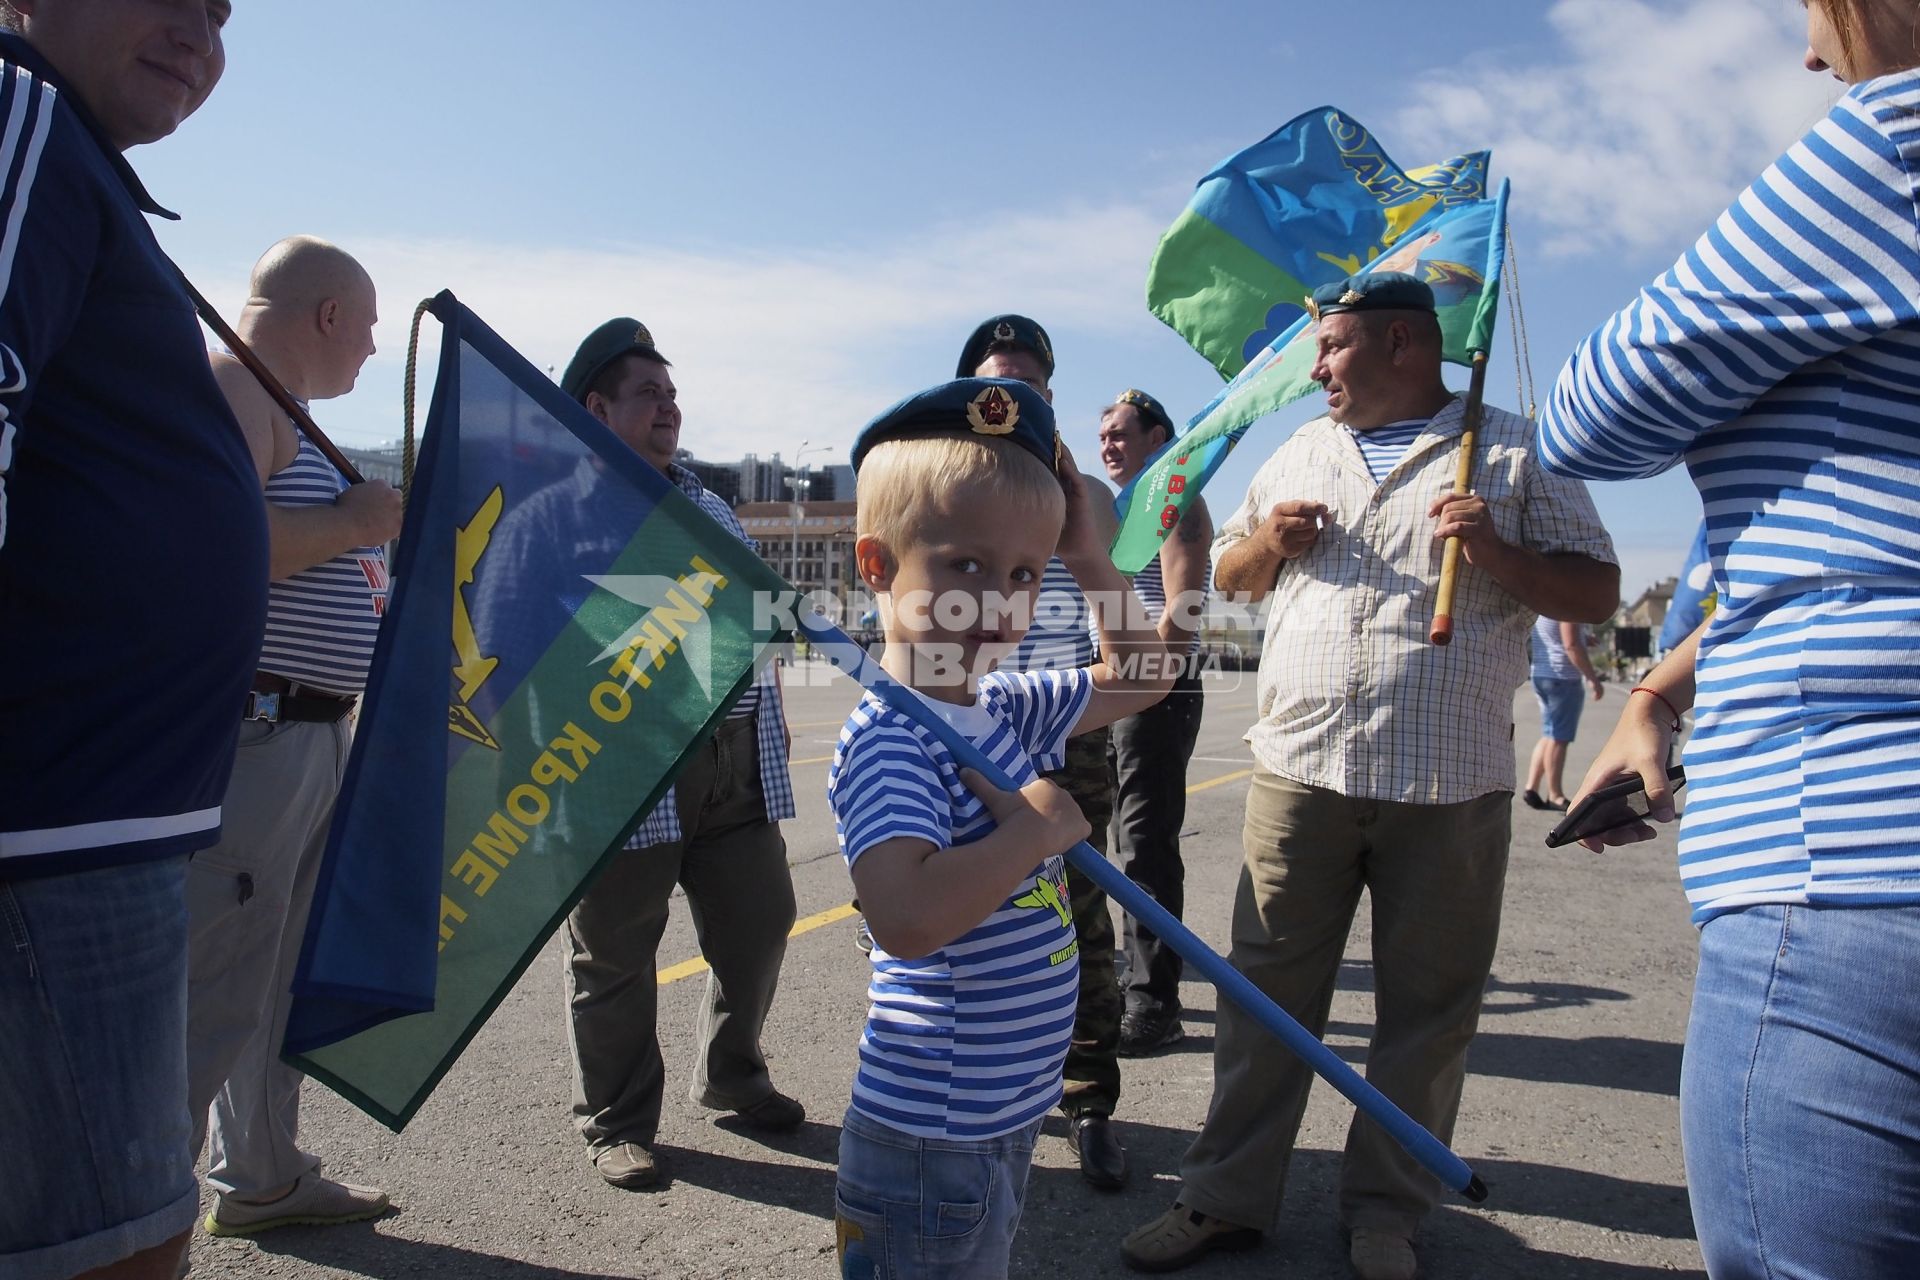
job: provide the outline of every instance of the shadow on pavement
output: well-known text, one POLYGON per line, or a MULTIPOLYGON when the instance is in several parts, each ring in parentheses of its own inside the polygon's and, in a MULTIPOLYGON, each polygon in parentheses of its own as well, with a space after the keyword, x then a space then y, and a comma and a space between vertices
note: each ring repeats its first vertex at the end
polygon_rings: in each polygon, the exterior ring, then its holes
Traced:
MULTIPOLYGON (((1192 1135, 1184 1131, 1126 1121, 1123 1115, 1115 1125, 1134 1162, 1130 1185, 1117 1195, 1092 1192, 1073 1169, 1035 1167, 1015 1256, 1013 1274, 1067 1277, 1126 1275, 1118 1254, 1120 1239, 1167 1208, 1177 1192, 1178 1161, 1192 1135)), ((1490 1210, 1544 1221, 1536 1238, 1554 1236, 1552 1220, 1586 1224, 1603 1230, 1687 1241, 1694 1238, 1686 1194, 1681 1187, 1637 1183, 1613 1176, 1523 1161, 1481 1159, 1473 1167, 1491 1188, 1490 1210)), ((1575 1256, 1533 1246, 1502 1223, 1457 1200, 1443 1203, 1423 1229, 1419 1243, 1425 1280, 1644 1280, 1702 1273, 1575 1256)), ((1189 1273, 1211 1279, 1285 1274, 1291 1280, 1347 1280, 1346 1242, 1335 1216, 1341 1152, 1309 1149, 1296 1152, 1279 1220, 1261 1247, 1243 1255, 1213 1255, 1189 1273)))
POLYGON ((451 1245, 380 1234, 370 1223, 322 1227, 286 1227, 258 1237, 254 1242, 262 1255, 282 1255, 379 1280, 401 1277, 471 1277, 475 1280, 628 1280, 625 1274, 575 1271, 478 1252, 451 1245))
MULTIPOLYGON (((1679 1092, 1683 1047, 1673 1042, 1616 1036, 1559 1037, 1482 1030, 1475 1036, 1468 1054, 1468 1072, 1473 1075, 1546 1083, 1598 1087, 1677 1097, 1679 1092)), ((1336 1043, 1329 1046, 1343 1059, 1356 1066, 1365 1060, 1365 1043, 1374 1032, 1371 1023, 1329 1021, 1326 1035, 1360 1040, 1362 1044, 1336 1043)))

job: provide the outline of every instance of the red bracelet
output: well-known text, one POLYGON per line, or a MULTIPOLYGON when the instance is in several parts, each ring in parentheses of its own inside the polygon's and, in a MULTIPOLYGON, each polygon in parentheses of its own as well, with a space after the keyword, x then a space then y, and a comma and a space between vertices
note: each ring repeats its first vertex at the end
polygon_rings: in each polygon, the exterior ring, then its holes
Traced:
POLYGON ((1629 691, 1629 696, 1634 693, 1647 693, 1658 699, 1674 717, 1673 729, 1676 733, 1681 729, 1682 723, 1681 713, 1667 697, 1651 687, 1643 686, 1636 686, 1629 691))

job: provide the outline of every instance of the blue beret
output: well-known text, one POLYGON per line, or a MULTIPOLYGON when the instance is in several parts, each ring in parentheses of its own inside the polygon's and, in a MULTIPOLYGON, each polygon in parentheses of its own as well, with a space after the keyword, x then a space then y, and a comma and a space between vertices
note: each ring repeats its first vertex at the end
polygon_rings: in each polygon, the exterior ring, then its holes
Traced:
POLYGON ((1434 295, 1430 286, 1411 275, 1398 272, 1380 272, 1353 276, 1321 286, 1314 291, 1306 308, 1316 319, 1334 314, 1383 310, 1411 310, 1432 313, 1436 311, 1434 295))
POLYGON ((1119 394, 1113 403, 1117 405, 1131 405, 1137 409, 1149 426, 1161 426, 1171 440, 1177 433, 1172 420, 1162 404, 1154 397, 1142 391, 1130 388, 1119 394))
POLYGON ((1020 381, 992 378, 963 378, 917 393, 879 415, 862 430, 853 447, 851 461, 856 471, 873 446, 889 440, 945 434, 972 434, 1003 438, 1025 449, 1051 469, 1055 467, 1057 436, 1052 408, 1040 394, 1020 381))
POLYGON ((971 378, 995 345, 1009 345, 1029 351, 1041 360, 1050 379, 1055 369, 1055 360, 1050 340, 1044 328, 1031 318, 1016 314, 1005 314, 988 319, 975 328, 964 346, 956 368, 956 378, 971 378))

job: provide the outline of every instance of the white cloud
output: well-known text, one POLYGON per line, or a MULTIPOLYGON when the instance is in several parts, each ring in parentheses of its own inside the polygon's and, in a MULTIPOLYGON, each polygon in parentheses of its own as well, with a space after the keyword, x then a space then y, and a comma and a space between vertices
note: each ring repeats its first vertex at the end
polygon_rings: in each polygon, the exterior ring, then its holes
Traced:
POLYGON ((1511 56, 1479 58, 1413 86, 1395 132, 1413 142, 1406 155, 1442 155, 1477 146, 1492 147, 1496 171, 1513 177, 1515 215, 1545 225, 1546 251, 1554 255, 1677 254, 1770 161, 1820 117, 1838 95, 1839 85, 1800 66, 1805 34, 1798 9, 1776 0, 1557 0, 1547 16, 1561 46, 1556 55, 1532 64, 1514 65, 1511 56))
MULTIPOLYGON (((1008 308, 1045 316, 1049 327, 1104 335, 1152 327, 1139 294, 1147 262, 1165 224, 1162 214, 1140 207, 1114 206, 1043 214, 1009 214, 988 224, 934 226, 888 244, 840 246, 787 254, 750 250, 708 252, 640 244, 550 249, 455 239, 382 239, 349 245, 380 287, 379 349, 353 395, 320 411, 352 444, 396 437, 408 325, 415 302, 447 288, 534 364, 560 371, 585 333, 612 315, 633 314, 650 327, 673 364, 687 418, 684 441, 700 455, 720 459, 793 450, 802 439, 848 445, 861 421, 932 378, 902 384, 898 352, 933 346, 944 363, 977 320, 1008 308)), ((244 277, 207 272, 209 295, 232 314, 244 297, 244 277)), ((419 420, 432 384, 438 325, 429 318, 422 332, 419 420)))

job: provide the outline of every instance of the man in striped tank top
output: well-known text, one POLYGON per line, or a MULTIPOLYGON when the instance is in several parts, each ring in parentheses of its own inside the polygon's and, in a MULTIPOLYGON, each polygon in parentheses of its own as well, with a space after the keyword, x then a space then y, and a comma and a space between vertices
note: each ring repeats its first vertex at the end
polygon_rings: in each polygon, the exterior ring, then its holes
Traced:
MULTIPOLYGON (((209 1180, 218 1195, 204 1225, 211 1235, 249 1234, 285 1224, 353 1221, 375 1216, 388 1206, 385 1193, 321 1177, 318 1159, 297 1146, 300 1073, 279 1059, 294 970, 351 739, 352 716, 364 685, 388 591, 384 545, 400 532, 401 497, 381 480, 349 486, 238 359, 215 353, 213 371, 247 439, 267 500, 271 574, 266 635, 242 721, 221 841, 195 857, 189 868, 189 1100, 198 1134, 210 1132, 209 1180)), ((256 262, 236 331, 287 391, 302 403, 347 394, 374 348, 375 289, 361 265, 335 245, 298 235, 275 244, 256 262)))
MULTIPOLYGON (((1120 1091, 1118 1052, 1123 1009, 1115 973, 1115 936, 1106 893, 1090 880, 1067 869, 1067 879, 1081 964, 1074 1033, 1065 1066, 1061 1109, 1068 1118, 1070 1139, 1085 1179, 1101 1190, 1120 1189, 1129 1174, 1126 1153, 1110 1125, 1120 1091)), ((1057 555, 1048 560, 1029 633, 999 667, 1007 672, 1070 670, 1089 667, 1098 657, 1088 601, 1065 562, 1057 555)), ((1003 377, 1026 383, 1051 406, 1050 379, 1056 365, 1050 338, 1040 324, 1020 314, 1006 314, 983 321, 970 335, 959 358, 957 376, 1003 377)), ((1088 842, 1105 854, 1114 793, 1106 765, 1109 729, 1104 726, 1068 739, 1063 764, 1043 776, 1071 795, 1092 827, 1088 842)), ((1088 513, 1102 539, 1110 541, 1117 525, 1109 502, 1099 500, 1088 513)), ((1096 497, 1106 492, 1098 480, 1083 473, 1082 481, 1096 497)))
MULTIPOLYGON (((1187 768, 1197 739, 1203 706, 1197 660, 1200 643, 1198 624, 1212 570, 1208 552, 1214 531, 1204 499, 1196 499, 1154 560, 1133 578, 1133 588, 1178 665, 1170 692, 1160 703, 1112 725, 1108 759, 1116 810, 1115 843, 1125 874, 1177 918, 1184 912, 1184 873, 1178 839, 1185 813, 1187 768)), ((1180 956, 1130 914, 1123 925, 1127 968, 1119 1053, 1140 1057, 1181 1040, 1179 987, 1184 967, 1180 956)), ((1159 400, 1130 388, 1102 413, 1098 437, 1102 462, 1114 484, 1125 486, 1174 435, 1174 424, 1159 400)))

